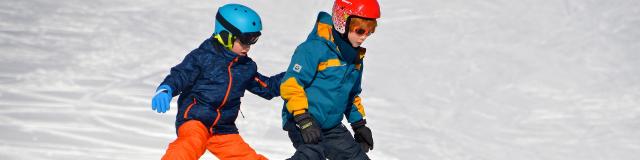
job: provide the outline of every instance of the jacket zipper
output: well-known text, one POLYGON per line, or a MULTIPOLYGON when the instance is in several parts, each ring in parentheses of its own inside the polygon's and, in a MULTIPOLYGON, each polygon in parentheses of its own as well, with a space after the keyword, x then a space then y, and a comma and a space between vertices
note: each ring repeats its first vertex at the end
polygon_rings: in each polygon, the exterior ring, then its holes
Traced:
POLYGON ((209 130, 212 135, 214 133, 213 130, 214 127, 218 122, 221 116, 221 111, 220 113, 221 108, 225 105, 229 95, 232 85, 233 78, 231 70, 231 68, 234 62, 235 62, 239 59, 236 57, 229 63, 228 68, 228 72, 229 80, 227 89, 224 97, 223 100, 216 110, 217 115, 214 121, 209 130))

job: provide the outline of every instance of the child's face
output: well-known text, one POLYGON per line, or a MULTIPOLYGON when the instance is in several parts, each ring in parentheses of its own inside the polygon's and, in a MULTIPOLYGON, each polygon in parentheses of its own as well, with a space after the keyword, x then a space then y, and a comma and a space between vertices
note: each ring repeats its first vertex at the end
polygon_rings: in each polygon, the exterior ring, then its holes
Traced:
POLYGON ((231 50, 233 52, 239 55, 240 56, 247 56, 249 51, 251 47, 251 45, 244 44, 239 41, 241 40, 236 39, 234 42, 233 46, 231 50))
POLYGON ((348 38, 353 47, 360 47, 364 42, 370 35, 367 31, 367 34, 360 30, 359 32, 355 30, 348 32, 348 38))
POLYGON ((374 19, 366 19, 355 17, 350 19, 348 37, 349 42, 352 44, 352 47, 360 47, 369 36, 374 32, 377 25, 377 21, 374 19))

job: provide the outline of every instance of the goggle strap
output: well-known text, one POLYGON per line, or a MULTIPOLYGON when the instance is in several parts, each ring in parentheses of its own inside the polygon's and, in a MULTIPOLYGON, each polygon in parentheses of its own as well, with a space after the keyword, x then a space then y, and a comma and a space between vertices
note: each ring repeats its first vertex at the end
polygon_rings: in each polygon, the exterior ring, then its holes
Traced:
POLYGON ((219 10, 216 14, 216 20, 224 27, 232 33, 235 34, 241 33, 240 30, 227 21, 220 13, 219 10))

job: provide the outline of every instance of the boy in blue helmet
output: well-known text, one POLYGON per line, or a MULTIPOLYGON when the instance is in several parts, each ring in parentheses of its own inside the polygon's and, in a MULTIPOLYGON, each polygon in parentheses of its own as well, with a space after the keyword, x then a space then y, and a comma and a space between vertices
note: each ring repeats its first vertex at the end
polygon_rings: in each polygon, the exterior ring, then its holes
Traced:
POLYGON ((283 110, 283 127, 287 132, 297 152, 289 159, 304 160, 323 160, 327 158, 334 160, 356 160, 369 159, 365 153, 373 148, 372 132, 366 125, 364 108, 359 95, 362 90, 360 86, 362 78, 365 49, 360 46, 374 32, 380 13, 378 2, 374 0, 335 0, 332 16, 325 12, 319 13, 314 28, 305 41, 298 46, 293 55, 288 69, 280 87, 282 98, 286 101, 283 110), (354 132, 353 137, 342 123, 344 116, 350 124, 354 132))
POLYGON ((284 73, 269 77, 264 76, 257 72, 257 65, 247 55, 251 45, 256 43, 261 34, 262 24, 259 16, 255 11, 245 6, 237 4, 227 4, 218 9, 215 22, 215 31, 212 37, 204 41, 200 46, 189 53, 181 63, 172 68, 170 73, 159 86, 152 100, 152 109, 159 113, 163 113, 169 110, 171 98, 178 95, 178 110, 176 118, 177 139, 171 143, 162 159, 182 159, 197 160, 207 149, 220 159, 266 159, 265 157, 257 153, 241 138, 235 125, 235 121, 238 115, 241 100, 246 90, 266 99, 270 99, 279 95, 279 85, 284 73))

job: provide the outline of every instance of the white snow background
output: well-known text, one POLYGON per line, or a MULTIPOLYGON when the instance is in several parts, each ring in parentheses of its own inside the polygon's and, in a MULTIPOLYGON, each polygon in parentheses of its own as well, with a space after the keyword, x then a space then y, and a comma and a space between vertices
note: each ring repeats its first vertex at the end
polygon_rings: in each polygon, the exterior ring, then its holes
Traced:
MULTIPOLYGON (((640 158, 640 0, 380 0, 382 15, 377 30, 364 44, 367 49, 362 95, 376 147, 369 154, 372 159, 504 160, 631 160, 640 158)), ((140 0, 0 0, 0 160, 79 159, 159 159, 175 136, 174 119, 176 108, 175 97, 170 112, 160 115, 151 110, 150 102, 156 88, 171 68, 212 33, 215 14, 218 7, 229 2, 238 2, 254 8, 262 17, 264 25, 263 35, 250 52, 263 74, 272 75, 285 70, 295 47, 306 38, 319 11, 330 11, 333 0, 309 1, 274 0, 268 1, 140 0)), ((272 159, 283 159, 295 152, 280 124, 281 98, 267 101, 249 93, 243 100, 242 111, 246 117, 237 120, 241 135, 259 152, 272 159)), ((216 159, 209 152, 200 159, 216 159)))

